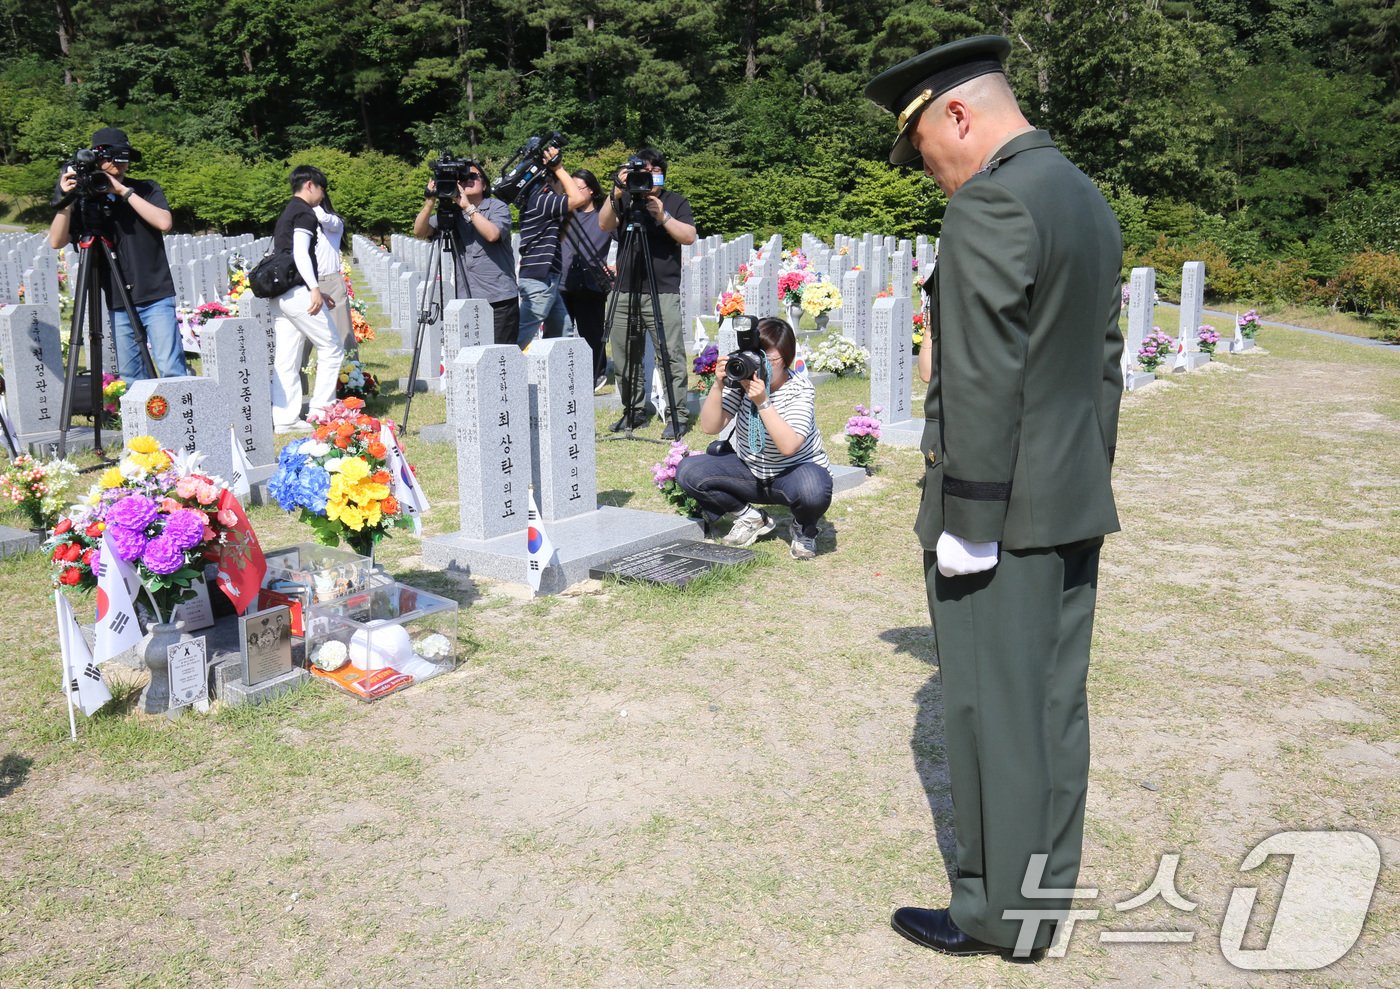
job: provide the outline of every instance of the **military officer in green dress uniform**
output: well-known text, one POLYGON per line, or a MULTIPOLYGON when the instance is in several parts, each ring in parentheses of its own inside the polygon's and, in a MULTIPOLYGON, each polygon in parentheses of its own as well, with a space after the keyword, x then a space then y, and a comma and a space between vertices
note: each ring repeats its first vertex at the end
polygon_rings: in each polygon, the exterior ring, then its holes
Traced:
POLYGON ((956 838, 956 876, 948 909, 899 908, 891 924, 908 939, 942 952, 1039 959, 1054 935, 1054 912, 1068 910, 1079 871, 1089 756, 1086 684, 1102 537, 1119 529, 1110 483, 1121 394, 1120 271, 1123 244, 1115 216, 1093 184, 1023 117, 1002 69, 1011 44, 1002 37, 976 37, 947 44, 890 68, 868 84, 865 95, 898 115, 899 135, 889 158, 894 165, 919 162, 948 196, 938 260, 926 282, 929 334, 920 356, 920 373, 928 383, 923 441, 925 485, 915 527, 924 551, 927 590, 939 661, 956 838))

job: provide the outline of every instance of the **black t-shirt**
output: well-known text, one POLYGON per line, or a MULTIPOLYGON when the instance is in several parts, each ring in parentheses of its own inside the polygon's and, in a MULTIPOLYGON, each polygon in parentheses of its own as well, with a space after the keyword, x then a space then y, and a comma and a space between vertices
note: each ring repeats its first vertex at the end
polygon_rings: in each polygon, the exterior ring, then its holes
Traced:
POLYGON ((301 198, 293 196, 285 206, 275 225, 272 242, 274 253, 293 253, 294 231, 298 229, 307 230, 312 236, 310 255, 312 267, 319 279, 319 272, 316 265, 315 238, 319 234, 320 224, 313 208, 301 198))
MULTIPOLYGON (((110 194, 97 200, 108 207, 110 219, 104 222, 99 220, 102 211, 91 214, 80 199, 74 204, 70 227, 71 239, 75 245, 85 233, 97 233, 104 224, 113 240, 118 261, 133 305, 140 307, 174 296, 175 289, 161 233, 142 219, 128 202, 110 194), (92 229, 88 229, 90 217, 92 229)), ((170 209, 160 184, 153 180, 127 178, 122 181, 140 198, 162 209, 170 209)), ((97 269, 108 309, 120 308, 120 300, 114 299, 105 264, 97 269)))
MULTIPOLYGON (((641 229, 650 255, 659 293, 678 294, 681 288, 682 245, 675 241, 639 202, 641 229)), ((673 190, 665 189, 660 193, 662 206, 676 220, 690 225, 694 224, 693 214, 687 198, 673 190)), ((625 233, 631 195, 623 192, 621 217, 615 236, 620 242, 625 233)), ((645 269, 638 263, 636 274, 639 286, 645 290, 645 269)), ((619 290, 627 290, 632 286, 618 282, 619 290)), ((619 264, 623 261, 619 253, 619 264)))

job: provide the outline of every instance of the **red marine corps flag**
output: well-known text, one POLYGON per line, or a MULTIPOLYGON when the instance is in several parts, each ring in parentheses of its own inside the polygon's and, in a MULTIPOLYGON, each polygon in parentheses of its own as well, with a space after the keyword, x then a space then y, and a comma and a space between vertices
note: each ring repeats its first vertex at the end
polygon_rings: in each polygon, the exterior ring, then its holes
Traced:
POLYGON ((229 529, 225 542, 220 548, 217 560, 219 585, 239 614, 243 614, 255 605, 267 568, 265 559, 256 536, 238 500, 231 491, 225 489, 220 492, 218 504, 218 521, 229 529))

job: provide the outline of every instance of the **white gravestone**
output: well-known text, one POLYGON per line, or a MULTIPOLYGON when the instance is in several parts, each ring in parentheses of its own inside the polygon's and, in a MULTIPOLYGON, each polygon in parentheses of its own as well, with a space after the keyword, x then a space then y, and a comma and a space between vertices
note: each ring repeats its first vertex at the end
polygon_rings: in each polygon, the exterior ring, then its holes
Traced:
MULTIPOLYGON (((276 456, 271 409, 268 348, 266 336, 255 320, 248 318, 216 319, 206 323, 200 337, 200 352, 203 375, 218 382, 220 387, 220 406, 233 428, 235 437, 254 472, 253 483, 264 479, 257 469, 275 464, 276 456)), ((270 476, 270 469, 262 473, 270 476)))
POLYGON ((16 439, 23 447, 26 437, 36 439, 42 435, 59 429, 64 372, 56 311, 37 305, 0 306, 0 360, 9 384, 5 397, 11 423, 19 435, 16 439))
POLYGON ((869 272, 863 268, 846 272, 843 277, 841 288, 844 314, 843 334, 864 348, 870 345, 870 292, 869 272))
POLYGON ((1204 262, 1194 261, 1185 263, 1182 270, 1181 301, 1178 326, 1180 338, 1186 340, 1188 351, 1194 349, 1197 329, 1201 324, 1205 275, 1204 262))
POLYGON ((556 521, 596 510, 595 426, 592 397, 592 351, 582 338, 561 338, 536 341, 527 355, 531 424, 534 440, 532 447, 532 476, 541 517, 547 521, 556 521))
POLYGON ((527 524, 531 458, 528 387, 524 354, 514 345, 494 345, 461 349, 452 367, 457 445, 460 535, 471 540, 484 540, 524 530, 527 524))
POLYGON ((870 369, 872 406, 881 408, 878 417, 882 423, 891 424, 909 420, 911 413, 912 365, 912 303, 908 296, 893 295, 877 299, 873 305, 869 365, 870 369))
POLYGON ((152 435, 165 449, 204 453, 202 472, 227 480, 232 477, 232 458, 228 432, 230 421, 225 395, 219 383, 211 378, 188 376, 177 376, 157 379, 146 379, 132 384, 121 400, 122 428, 123 439, 126 443, 140 435, 152 435))

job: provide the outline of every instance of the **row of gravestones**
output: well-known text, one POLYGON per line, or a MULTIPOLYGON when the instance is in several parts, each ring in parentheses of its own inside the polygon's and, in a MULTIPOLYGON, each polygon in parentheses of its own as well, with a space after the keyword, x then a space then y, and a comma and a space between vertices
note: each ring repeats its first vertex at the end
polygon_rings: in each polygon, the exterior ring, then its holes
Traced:
MULTIPOLYGON (((204 453, 206 469, 227 479, 232 476, 234 443, 253 469, 253 484, 269 476, 275 459, 270 392, 270 353, 266 335, 253 319, 235 318, 209 321, 200 337, 202 375, 151 379, 133 383, 121 400, 123 440, 151 434, 166 448, 204 453)), ((57 313, 43 306, 26 305, 0 307, 0 363, 27 387, 7 390, 6 415, 19 447, 46 454, 58 442, 65 375, 57 313)), ((77 446, 90 444, 91 430, 69 430, 69 442, 77 446)))
MULTIPOLYGON (((1140 370, 1137 364, 1137 354, 1154 327, 1156 299, 1155 270, 1149 267, 1136 267, 1130 273, 1123 366, 1125 389, 1130 391, 1156 380, 1154 374, 1140 370)), ((1211 356, 1199 350, 1198 329, 1202 324, 1203 302, 1206 272, 1204 262, 1194 261, 1183 264, 1177 337, 1178 351, 1172 366, 1173 370, 1193 370, 1208 363, 1211 356)), ((1254 347, 1253 341, 1244 339, 1236 326, 1233 338, 1220 343, 1226 352, 1242 351, 1254 347)))

